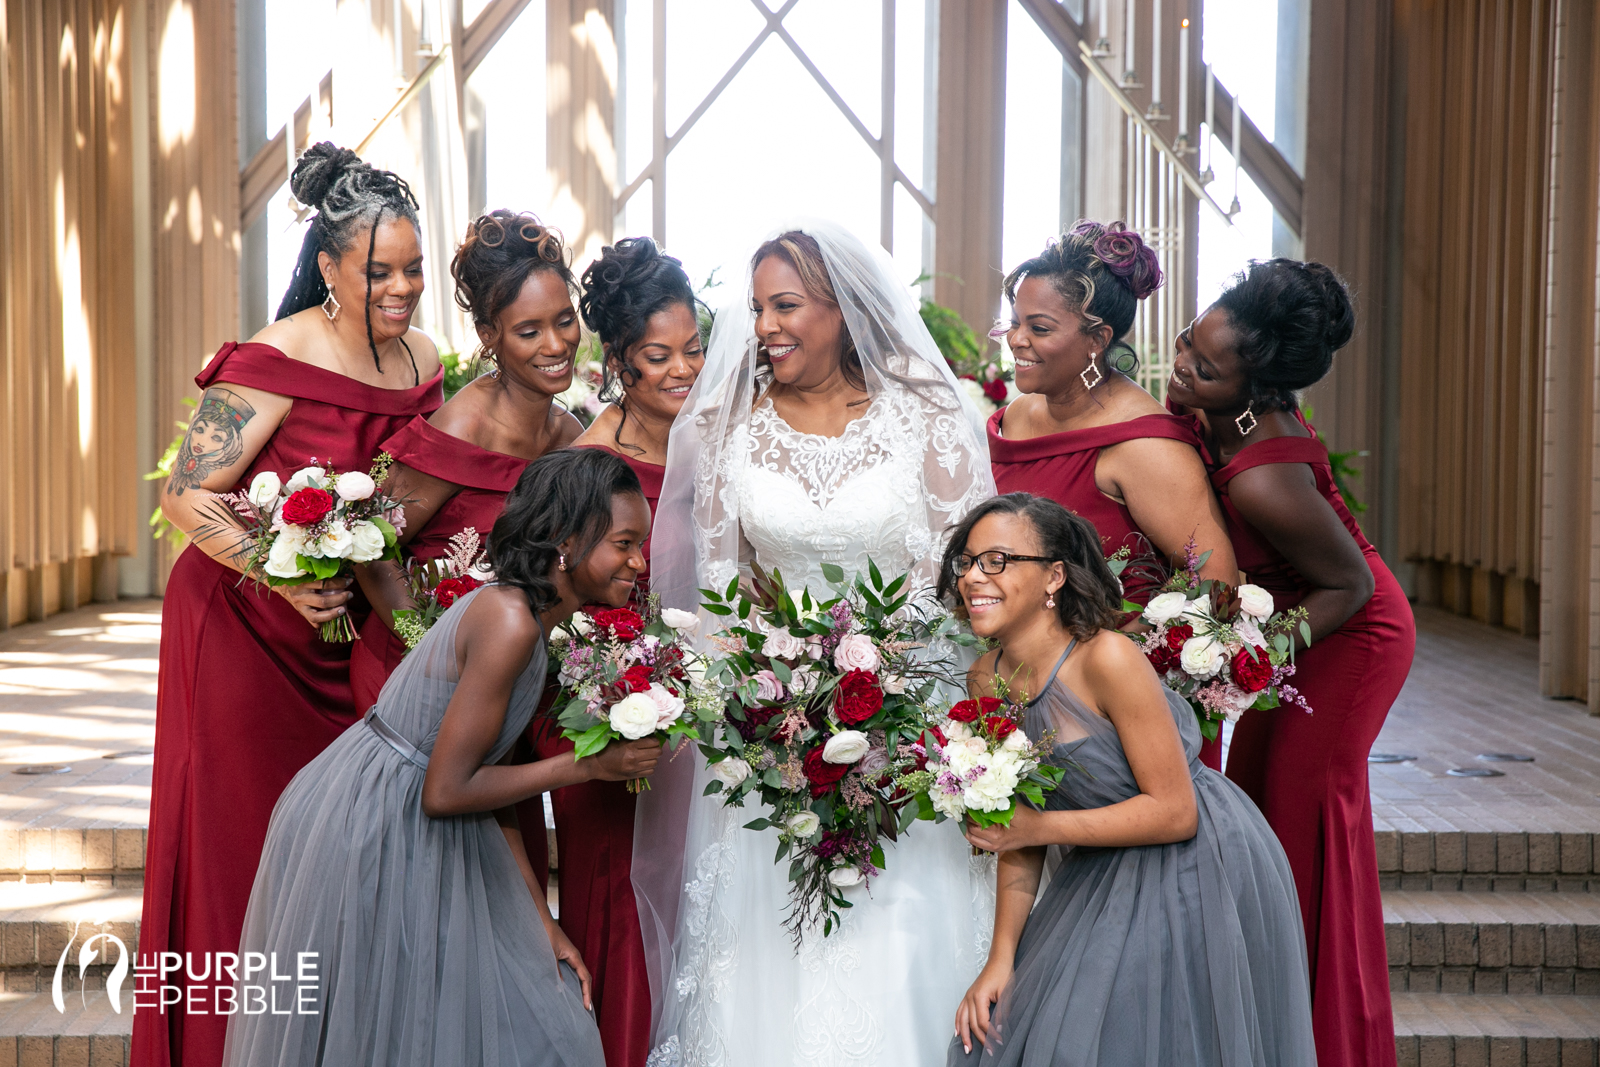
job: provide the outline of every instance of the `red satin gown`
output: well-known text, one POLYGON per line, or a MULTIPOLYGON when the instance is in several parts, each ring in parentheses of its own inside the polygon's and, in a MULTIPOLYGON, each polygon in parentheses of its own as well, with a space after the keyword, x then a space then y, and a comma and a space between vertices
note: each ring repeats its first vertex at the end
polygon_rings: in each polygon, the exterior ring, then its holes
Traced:
POLYGON ((1228 494, 1228 483, 1241 472, 1266 463, 1304 463, 1312 469, 1318 487, 1363 552, 1376 582, 1372 598, 1337 630, 1298 654, 1292 684, 1303 694, 1313 713, 1290 707, 1244 713, 1232 735, 1226 773, 1252 797, 1280 838, 1294 873, 1307 939, 1313 1001, 1313 1023, 1320 1067, 1377 1067, 1396 1064, 1388 970, 1366 758, 1409 672, 1415 645, 1414 617, 1405 594, 1349 512, 1334 483, 1325 446, 1312 438, 1272 438, 1248 446, 1214 474, 1239 566, 1251 581, 1272 592, 1279 611, 1297 604, 1312 588, 1273 546, 1239 515, 1228 494))
MULTIPOLYGON (((349 683, 350 644, 328 643, 279 595, 251 583, 191 545, 180 554, 169 577, 163 604, 154 767, 139 949, 141 960, 164 951, 187 954, 199 982, 180 972, 166 976, 163 983, 186 988, 193 1007, 187 1012, 140 1009, 133 1020, 132 1063, 138 1067, 215 1067, 221 1060, 228 1016, 216 1013, 214 952, 235 953, 272 808, 292 777, 358 718, 349 683)), ((412 389, 382 389, 294 359, 266 344, 228 343, 195 379, 200 388, 233 383, 293 398, 290 412, 234 487, 245 490, 258 472, 275 471, 283 480, 315 459, 340 470, 367 470, 383 441, 415 417, 442 403, 441 374, 412 389)), ((350 601, 353 622, 364 622, 364 601, 350 601)))
MULTIPOLYGON (((410 468, 460 487, 405 547, 406 556, 425 561, 437 559, 450 552, 450 538, 471 527, 486 544, 493 525, 503 511, 507 494, 513 489, 529 461, 503 453, 486 450, 436 428, 420 415, 382 444, 382 450, 410 468)), ((404 641, 393 633, 377 613, 372 613, 360 632, 361 638, 351 655, 351 683, 357 711, 363 713, 376 703, 379 692, 406 652, 404 641)))
MULTIPOLYGON (((595 1008, 608 1067, 643 1067, 649 1052, 651 1011, 649 988, 639 916, 630 876, 636 799, 623 782, 593 781, 552 791, 559 863, 559 921, 593 975, 595 1008)), ((547 878, 547 844, 542 806, 536 798, 517 807, 525 845, 536 871, 547 878)), ((548 717, 536 716, 528 734, 540 759, 572 751, 573 743, 560 737, 560 728, 548 717)), ((618 452, 638 476, 654 520, 665 468, 618 452)), ((643 546, 647 569, 638 582, 639 600, 648 589, 649 540, 643 546)))
MULTIPOLYGON (((1167 414, 1151 414, 1111 425, 1054 433, 1015 441, 1000 435, 1004 408, 989 418, 987 438, 993 472, 999 493, 1025 492, 1051 499, 1091 522, 1101 536, 1105 556, 1125 547, 1130 551, 1130 563, 1122 575, 1125 599, 1143 606, 1170 575, 1170 568, 1137 525, 1127 507, 1105 495, 1096 484, 1095 471, 1101 450, 1126 441, 1147 438, 1175 439, 1199 449, 1202 442, 1190 417, 1167 414)), ((1200 758, 1205 765, 1220 771, 1222 764, 1222 750, 1220 738, 1202 743, 1200 758)))

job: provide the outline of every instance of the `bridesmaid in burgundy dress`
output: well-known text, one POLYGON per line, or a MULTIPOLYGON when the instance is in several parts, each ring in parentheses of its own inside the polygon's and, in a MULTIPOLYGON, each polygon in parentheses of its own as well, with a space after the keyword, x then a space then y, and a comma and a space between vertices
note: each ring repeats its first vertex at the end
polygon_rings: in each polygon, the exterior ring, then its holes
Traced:
MULTIPOLYGON (((599 337, 605 352, 603 398, 611 401, 575 444, 621 455, 638 476, 654 516, 665 467, 668 432, 704 362, 696 297, 679 260, 661 253, 650 238, 620 239, 584 271, 582 306, 585 322, 599 337)), ((596 1010, 608 1067, 643 1067, 649 1051, 651 1013, 648 980, 636 900, 630 877, 634 830, 635 797, 619 782, 592 781, 552 792, 560 867, 560 925, 580 950, 593 975, 596 1010)), ((536 720, 529 734, 541 759, 572 748, 549 719, 536 720)), ((521 816, 529 856, 543 856, 543 819, 532 812, 521 816)), ((649 541, 644 544, 646 570, 637 581, 639 591, 647 591, 649 541)))
POLYGON ((1415 623, 1405 594, 1357 525, 1333 482, 1327 452, 1298 409, 1296 393, 1321 379, 1353 332, 1354 314, 1342 281, 1324 265, 1276 259, 1252 264, 1179 338, 1169 398, 1199 415, 1239 564, 1252 581, 1273 593, 1278 610, 1298 605, 1307 611, 1314 643, 1298 652, 1294 683, 1313 710, 1309 715, 1290 707, 1244 713, 1233 734, 1226 773, 1257 802, 1285 848, 1295 875, 1308 944, 1318 1062, 1323 1067, 1395 1064, 1396 1054, 1366 759, 1413 662, 1415 623))
POLYGON ((351 645, 322 642, 316 626, 347 611, 359 625, 367 608, 346 589, 348 579, 267 590, 242 575, 241 537, 215 494, 247 488, 257 473, 270 471, 284 478, 315 460, 342 470, 367 470, 384 439, 441 402, 441 372, 434 344, 409 324, 424 288, 415 199, 404 181, 325 141, 307 150, 290 181, 296 200, 319 209, 307 232, 292 282, 274 322, 248 343, 224 345, 195 380, 205 393, 161 499, 163 512, 192 538, 174 565, 164 595, 155 757, 139 950, 142 959, 164 952, 188 954, 190 968, 166 975, 161 984, 185 988, 186 1010, 140 1011, 134 1021, 132 1062, 140 1067, 215 1067, 221 1060, 228 1016, 224 1014, 232 981, 216 982, 215 953, 237 952, 244 915, 273 806, 292 777, 358 718, 347 679, 351 645))
MULTIPOLYGON (((415 418, 381 446, 396 459, 386 492, 406 502, 406 528, 400 536, 409 557, 432 561, 450 552, 449 539, 470 527, 485 541, 525 466, 544 453, 570 444, 583 429, 578 420, 552 401, 570 386, 581 330, 573 298, 576 287, 561 236, 530 214, 497 209, 473 221, 452 263, 456 302, 471 315, 491 371, 468 384, 429 418, 415 418)), ((384 561, 356 569, 373 609, 351 658, 351 679, 357 712, 374 705, 382 687, 405 653, 405 644, 391 629, 393 611, 412 607, 402 566, 384 561)))
MULTIPOLYGON (((1125 340, 1140 301, 1163 283, 1154 253, 1121 224, 1084 221, 1010 273, 1004 287, 1013 312, 1006 338, 1015 361, 1015 385, 1025 395, 994 414, 988 422, 988 445, 998 492, 1026 492, 1050 498, 1089 520, 1100 534, 1106 556, 1126 547, 1132 559, 1122 574, 1126 599, 1142 606, 1166 579, 1191 538, 1200 553, 1210 552, 1201 576, 1237 582, 1234 555, 1197 449, 1199 441, 1190 419, 1172 414, 1128 376, 1137 359, 1125 340)), ((1221 769, 1221 739, 1204 743, 1200 758, 1214 769, 1221 769)))

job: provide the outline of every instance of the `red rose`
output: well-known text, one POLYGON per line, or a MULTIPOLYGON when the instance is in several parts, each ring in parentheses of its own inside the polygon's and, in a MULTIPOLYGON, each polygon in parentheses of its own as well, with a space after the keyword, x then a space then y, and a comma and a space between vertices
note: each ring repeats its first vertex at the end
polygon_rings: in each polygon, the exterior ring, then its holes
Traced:
POLYGON ((448 608, 460 597, 465 595, 480 586, 482 582, 469 576, 444 579, 434 589, 434 598, 441 608, 448 608))
POLYGON ((599 610, 593 614, 595 624, 609 631, 615 639, 625 642, 633 641, 642 633, 644 626, 643 619, 635 612, 628 608, 599 610))
POLYGON ((974 722, 981 716, 992 714, 1001 707, 1003 701, 993 697, 986 697, 975 700, 971 699, 963 700, 954 705, 947 715, 951 720, 966 723, 974 722))
POLYGON ((1178 661, 1178 654, 1162 645, 1158 645, 1146 653, 1148 660, 1158 675, 1164 676, 1176 666, 1178 661))
POLYGON ((332 511, 334 504, 332 495, 326 490, 310 487, 301 489, 290 495, 283 505, 282 516, 285 522, 300 526, 310 526, 320 521, 332 511))
POLYGON ((983 384, 982 388, 985 396, 997 405, 1005 402, 1007 394, 1007 387, 1005 382, 997 378, 983 384))
POLYGON ((819 746, 807 752, 803 759, 803 771, 810 785, 810 792, 813 797, 819 797, 829 792, 844 776, 851 765, 830 763, 823 758, 823 748, 819 746))
POLYGON ((650 689, 652 683, 650 669, 642 664, 637 664, 625 670, 618 680, 618 684, 626 687, 629 693, 642 693, 650 689))
POLYGON ((883 692, 876 674, 860 670, 852 670, 843 675, 835 690, 835 710, 840 721, 848 725, 858 725, 867 721, 881 709, 883 704, 883 692))
POLYGON ((1246 646, 1234 654, 1231 664, 1232 678, 1235 684, 1244 691, 1254 693, 1265 689, 1271 680, 1273 668, 1265 649, 1258 646, 1246 646))
POLYGON ((1009 718, 997 715, 992 715, 984 718, 984 726, 996 742, 1002 741, 1016 730, 1016 724, 1009 718))
POLYGON ((1179 624, 1168 628, 1165 638, 1167 648, 1174 653, 1181 652, 1184 643, 1194 636, 1194 627, 1188 624, 1179 624))

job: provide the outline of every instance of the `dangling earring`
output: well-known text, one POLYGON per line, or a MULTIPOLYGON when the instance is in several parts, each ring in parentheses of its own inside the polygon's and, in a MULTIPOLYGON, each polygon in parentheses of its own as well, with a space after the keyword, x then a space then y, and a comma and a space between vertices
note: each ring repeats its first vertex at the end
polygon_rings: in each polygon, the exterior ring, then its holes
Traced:
POLYGON ((1253 401, 1247 404, 1247 410, 1235 419, 1236 427, 1243 436, 1247 436, 1258 426, 1258 421, 1253 412, 1253 401), (1248 425, 1245 424, 1248 419, 1248 425))
POLYGON ((1104 375, 1097 361, 1097 353, 1091 353, 1089 364, 1080 374, 1080 379, 1087 390, 1091 390, 1103 380, 1104 375), (1090 371, 1094 371, 1094 378, 1090 380, 1090 371))
POLYGON ((567 566, 564 554, 558 554, 558 569, 563 572, 567 571, 567 566))
POLYGON ((336 322, 342 308, 341 304, 337 299, 331 286, 328 288, 328 294, 321 306, 325 315, 330 322, 336 322), (330 302, 332 306, 331 311, 329 307, 330 302))
POLYGON ((1048 609, 1053 609, 1056 605, 1052 594, 1047 594, 1047 599, 1044 606, 1048 609))
POLYGON ((491 366, 487 373, 491 380, 498 380, 501 372, 497 357, 493 352, 489 352, 488 356, 491 361, 491 366))

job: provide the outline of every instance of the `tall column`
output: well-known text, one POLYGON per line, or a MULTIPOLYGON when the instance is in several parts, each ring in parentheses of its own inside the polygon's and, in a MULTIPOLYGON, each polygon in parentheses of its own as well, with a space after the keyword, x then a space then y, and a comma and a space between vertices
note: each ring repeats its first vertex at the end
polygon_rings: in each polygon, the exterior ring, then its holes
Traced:
POLYGON ((939 6, 938 113, 935 177, 934 299, 955 310, 981 336, 987 332, 999 309, 1003 266, 1001 260, 1002 225, 1007 5, 996 0, 942 0, 939 6))
POLYGON ((598 256, 601 246, 611 242, 618 180, 615 123, 618 79, 618 57, 614 0, 547 0, 547 162, 551 192, 550 217, 563 231, 579 266, 598 256))

